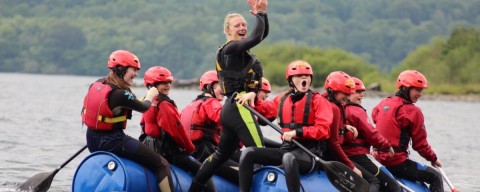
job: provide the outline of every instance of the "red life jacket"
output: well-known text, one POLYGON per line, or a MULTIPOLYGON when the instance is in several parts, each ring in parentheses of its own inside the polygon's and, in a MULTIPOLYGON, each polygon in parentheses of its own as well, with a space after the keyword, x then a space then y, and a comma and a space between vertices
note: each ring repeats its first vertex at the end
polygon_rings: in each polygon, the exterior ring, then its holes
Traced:
MULTIPOLYGON (((297 102, 293 103, 291 99, 288 95, 284 95, 281 99, 280 104, 278 110, 279 124, 284 132, 287 132, 305 126, 310 126, 314 125, 315 115, 314 111, 312 107, 311 102, 313 95, 312 91, 308 91, 304 97, 297 102)), ((300 140, 303 138, 297 138, 300 140)))
POLYGON ((84 103, 82 113, 82 122, 87 125, 88 128, 99 130, 112 130, 114 126, 119 124, 124 129, 126 126, 127 114, 127 110, 124 114, 115 116, 111 110, 108 105, 108 97, 111 91, 115 89, 113 85, 103 84, 100 80, 93 83, 90 87, 84 99, 84 103))
POLYGON ((207 120, 206 114, 200 114, 199 110, 202 105, 206 100, 211 97, 202 97, 204 98, 198 99, 191 103, 183 109, 180 115, 181 117, 181 122, 188 136, 192 142, 199 141, 204 139, 208 140, 212 140, 217 145, 219 141, 220 129, 217 127, 215 122, 207 120))
POLYGON ((397 99, 389 97, 377 105, 377 108, 381 108, 376 116, 376 127, 379 133, 387 139, 389 140, 392 146, 396 152, 402 151, 405 152, 407 151, 409 142, 411 137, 407 128, 400 127, 400 126, 396 120, 396 117, 399 109, 404 105, 410 104, 412 103, 404 103, 402 99, 397 99))

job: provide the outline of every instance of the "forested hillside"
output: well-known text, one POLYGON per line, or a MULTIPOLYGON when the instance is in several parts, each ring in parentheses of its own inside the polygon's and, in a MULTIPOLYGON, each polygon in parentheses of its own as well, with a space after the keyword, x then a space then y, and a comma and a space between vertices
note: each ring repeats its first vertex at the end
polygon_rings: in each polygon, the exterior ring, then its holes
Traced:
MULTIPOLYGON (((0 72, 23 72, 57 74, 102 75, 107 71, 105 64, 109 53, 117 49, 127 49, 137 54, 141 60, 143 69, 156 65, 165 66, 173 71, 175 76, 182 78, 196 77, 205 70, 213 68, 216 48, 226 40, 222 30, 224 16, 229 12, 238 12, 245 15, 246 19, 253 25, 253 17, 248 14, 249 7, 244 0, 197 0, 193 1, 175 0, 120 0, 116 1, 100 0, 42 0, 30 1, 2 0, 0 6, 0 72)), ((408 0, 370 0, 366 1, 350 0, 270 0, 269 5, 270 35, 260 48, 253 50, 261 55, 277 51, 285 51, 282 46, 319 50, 330 57, 320 59, 311 54, 309 58, 315 66, 329 65, 328 70, 340 70, 349 67, 341 66, 343 58, 349 58, 359 62, 364 69, 372 69, 362 73, 369 79, 382 72, 390 73, 393 68, 399 67, 408 54, 416 50, 418 45, 429 46, 435 36, 446 41, 454 29, 463 27, 475 31, 480 28, 480 0, 424 0, 420 1, 408 0), (338 69, 332 64, 339 64, 338 69)), ((286 64, 295 58, 282 57, 282 61, 259 57, 268 68, 267 74, 275 74, 275 71, 283 71, 286 64), (277 66, 271 63, 283 64, 277 66)), ((462 74, 467 74, 471 69, 465 69, 462 74)))

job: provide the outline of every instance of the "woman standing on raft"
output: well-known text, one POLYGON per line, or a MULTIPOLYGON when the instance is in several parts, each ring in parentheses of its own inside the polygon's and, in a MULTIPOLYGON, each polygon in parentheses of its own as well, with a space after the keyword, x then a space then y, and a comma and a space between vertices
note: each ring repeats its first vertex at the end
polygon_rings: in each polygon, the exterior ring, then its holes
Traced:
POLYGON ((205 184, 212 176, 216 170, 234 154, 241 140, 246 147, 264 147, 263 137, 257 121, 253 114, 241 105, 251 101, 236 103, 234 93, 243 94, 255 94, 262 84, 261 79, 263 75, 263 70, 260 63, 254 55, 250 54, 249 50, 260 43, 268 34, 268 21, 266 13, 268 5, 268 0, 248 0, 249 5, 252 7, 251 14, 255 15, 256 19, 256 24, 250 36, 247 36, 247 23, 243 16, 237 13, 228 14, 225 18, 224 27, 224 32, 227 38, 227 42, 218 49, 217 54, 216 68, 219 78, 219 83, 222 88, 222 94, 226 95, 227 99, 221 111, 220 117, 223 129, 221 135, 218 149, 204 161, 202 166, 192 181, 189 191, 200 191, 205 188, 205 184))

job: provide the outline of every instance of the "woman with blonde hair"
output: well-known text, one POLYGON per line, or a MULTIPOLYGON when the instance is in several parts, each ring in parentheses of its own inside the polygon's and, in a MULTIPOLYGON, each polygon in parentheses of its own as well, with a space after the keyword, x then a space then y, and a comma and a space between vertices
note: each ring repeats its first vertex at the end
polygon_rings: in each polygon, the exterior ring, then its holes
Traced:
POLYGON ((251 34, 247 37, 247 23, 242 15, 235 13, 229 14, 225 17, 224 28, 224 32, 228 41, 217 50, 217 58, 216 67, 222 92, 227 98, 221 112, 220 116, 222 127, 222 132, 217 150, 205 160, 201 168, 197 173, 193 180, 189 191, 200 191, 205 188, 205 184, 219 167, 231 157, 237 151, 239 140, 247 147, 251 146, 260 147, 264 147, 263 136, 256 119, 251 112, 242 106, 243 102, 237 104, 235 100, 235 95, 245 95, 243 94, 255 95, 261 84, 261 79, 263 75, 263 70, 260 63, 254 55, 250 54, 249 50, 260 43, 268 34, 268 21, 266 13, 268 5, 268 0, 247 0, 252 9, 251 13, 256 17, 256 24, 251 34))

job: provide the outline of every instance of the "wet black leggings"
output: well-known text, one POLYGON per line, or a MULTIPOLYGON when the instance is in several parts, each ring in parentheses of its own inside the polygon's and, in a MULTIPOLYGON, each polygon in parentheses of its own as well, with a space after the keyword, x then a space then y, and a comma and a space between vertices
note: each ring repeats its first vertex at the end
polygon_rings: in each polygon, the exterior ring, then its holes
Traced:
MULTIPOLYGON (((212 155, 217 148, 211 141, 206 141, 200 140, 202 141, 197 141, 193 142, 195 146, 195 150, 192 154, 193 157, 199 161, 202 162, 211 155, 212 155)), ((236 167, 240 166, 238 164, 240 156, 241 151, 237 150, 231 158, 224 163, 225 166, 236 167)))
POLYGON ((160 155, 158 154, 142 143, 140 143, 136 152, 132 155, 130 155, 126 154, 126 157, 140 163, 156 173, 157 177, 157 182, 159 183, 168 176, 168 180, 171 191, 174 191, 173 184, 173 182, 170 170, 170 166, 167 160, 160 155))
MULTIPOLYGON (((401 186, 398 184, 394 178, 392 178, 385 173, 381 171, 380 170, 368 157, 367 155, 358 155, 354 156, 349 157, 351 161, 359 165, 367 171, 377 177, 379 181, 379 186, 381 191, 396 192, 401 192, 402 190, 401 186)), ((372 185, 372 182, 367 180, 371 185, 372 185)), ((364 174, 365 174, 363 170, 361 170, 363 175, 364 174)))
POLYGON ((250 147, 243 150, 240 160, 240 192, 246 192, 250 191, 252 183, 254 164, 269 165, 282 165, 285 171, 285 178, 289 192, 294 192, 300 191, 301 184, 300 181, 300 174, 305 174, 311 172, 314 166, 312 158, 301 149, 296 149, 292 151, 285 151, 284 149, 276 148, 262 148, 250 147))
MULTIPOLYGON (((200 168, 202 164, 200 162, 189 155, 185 153, 178 151, 180 152, 170 153, 166 158, 170 163, 179 167, 188 172, 193 173, 191 174, 196 174, 197 172, 200 168)), ((208 180, 206 186, 206 190, 209 191, 215 191, 215 187, 212 180, 208 180)))
POLYGON ((362 178, 364 178, 369 184, 369 192, 378 192, 380 189, 380 181, 371 173, 362 166, 357 163, 354 161, 352 161, 352 162, 358 170, 359 169, 362 173, 362 178))
POLYGON ((239 142, 241 140, 246 147, 254 146, 252 147, 263 147, 263 136, 259 127, 258 123, 252 113, 242 106, 239 106, 230 98, 226 100, 222 108, 221 115, 222 131, 218 148, 211 156, 204 161, 202 166, 192 181, 189 191, 201 191, 205 184, 213 175, 217 169, 229 159, 237 151, 239 142))
POLYGON ((428 166, 420 164, 414 161, 407 159, 406 161, 400 164, 392 166, 386 166, 387 169, 396 177, 408 179, 410 180, 424 182, 429 184, 429 189, 433 192, 444 192, 443 183, 442 177, 440 173, 434 169, 428 166))

